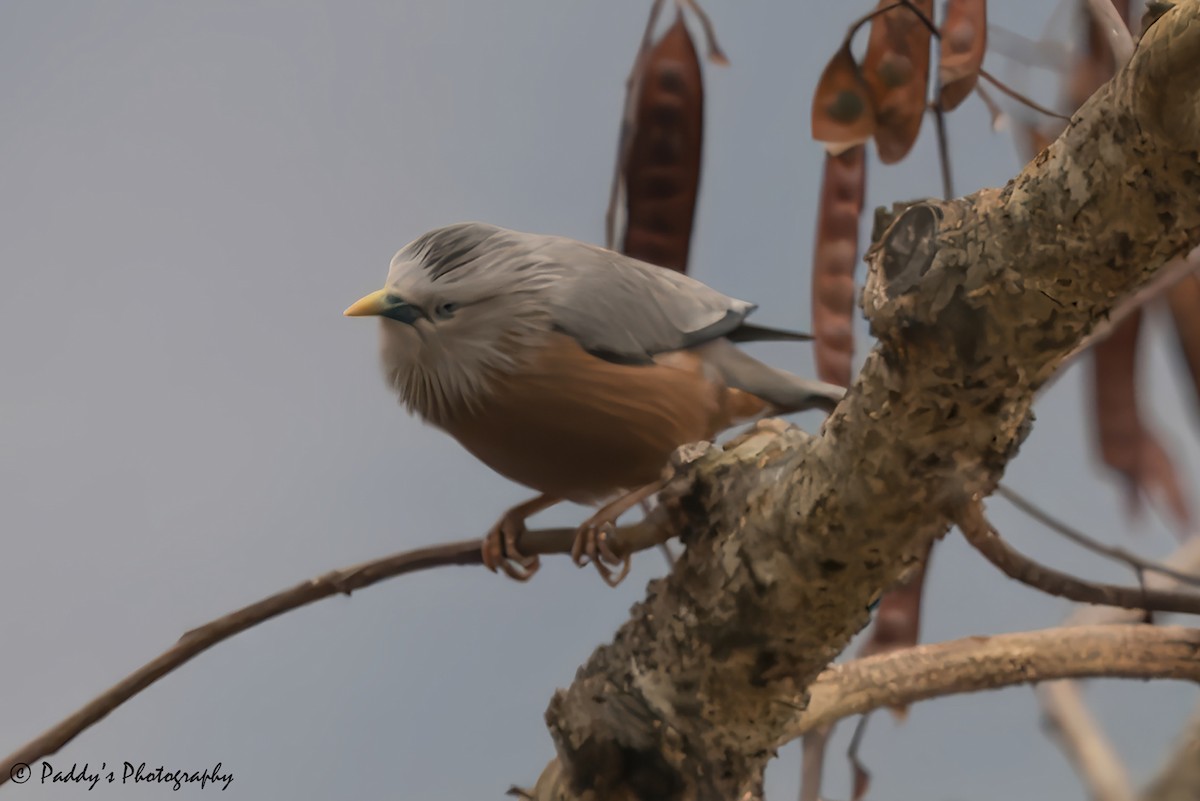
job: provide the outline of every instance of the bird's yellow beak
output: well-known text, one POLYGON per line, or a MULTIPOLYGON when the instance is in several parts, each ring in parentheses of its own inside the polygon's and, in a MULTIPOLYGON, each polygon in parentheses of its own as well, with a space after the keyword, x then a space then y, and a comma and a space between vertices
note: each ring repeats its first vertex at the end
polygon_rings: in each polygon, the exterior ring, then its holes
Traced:
POLYGON ((387 292, 384 288, 360 298, 342 313, 346 316, 377 316, 382 314, 388 307, 386 299, 387 292))

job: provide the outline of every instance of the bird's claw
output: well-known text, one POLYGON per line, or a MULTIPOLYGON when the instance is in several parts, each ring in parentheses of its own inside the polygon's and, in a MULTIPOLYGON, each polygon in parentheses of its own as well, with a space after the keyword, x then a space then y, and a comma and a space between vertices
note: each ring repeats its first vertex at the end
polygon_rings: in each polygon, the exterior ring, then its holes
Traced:
POLYGON ((526 555, 520 552, 516 544, 516 539, 526 531, 524 521, 505 516, 491 529, 482 542, 481 549, 483 563, 491 572, 496 572, 498 568, 511 578, 520 582, 528 582, 540 567, 540 558, 536 555, 526 555))
POLYGON ((579 528, 571 550, 572 561, 580 568, 592 563, 601 577, 611 587, 616 587, 629 573, 631 566, 631 555, 618 556, 612 549, 609 536, 615 529, 612 521, 600 521, 590 520, 579 528), (613 571, 611 567, 620 567, 619 571, 613 571))

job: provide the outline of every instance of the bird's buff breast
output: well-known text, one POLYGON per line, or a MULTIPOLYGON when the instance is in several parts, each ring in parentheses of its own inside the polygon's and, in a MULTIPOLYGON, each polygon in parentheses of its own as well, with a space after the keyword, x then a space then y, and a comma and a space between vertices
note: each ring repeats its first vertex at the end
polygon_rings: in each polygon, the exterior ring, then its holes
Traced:
POLYGON ((709 439, 731 422, 729 391, 705 377, 699 358, 689 353, 668 354, 663 363, 645 366, 617 365, 589 355, 570 337, 555 334, 538 355, 513 373, 493 376, 488 392, 473 411, 461 411, 435 423, 456 438, 470 452, 502 475, 545 494, 582 503, 594 502, 623 489, 637 487, 659 479, 673 449, 685 443, 709 439))

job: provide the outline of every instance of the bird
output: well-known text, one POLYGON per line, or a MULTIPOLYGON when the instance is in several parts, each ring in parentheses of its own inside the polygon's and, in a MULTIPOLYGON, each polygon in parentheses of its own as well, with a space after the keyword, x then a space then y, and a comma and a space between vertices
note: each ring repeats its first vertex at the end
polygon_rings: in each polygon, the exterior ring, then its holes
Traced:
POLYGON ((711 440, 726 428, 762 417, 816 408, 831 412, 845 392, 841 386, 804 379, 755 360, 734 343, 761 340, 810 341, 811 335, 747 323, 755 304, 729 297, 686 275, 570 238, 516 231, 481 222, 466 222, 433 229, 404 246, 391 260, 385 286, 350 305, 344 315, 380 317, 380 359, 386 381, 410 413, 447 433, 492 470, 539 493, 505 512, 481 542, 483 564, 525 582, 539 569, 538 556, 522 554, 517 546, 527 518, 561 501, 603 506, 577 529, 571 558, 580 566, 593 562, 606 582, 615 586, 629 570, 629 557, 616 558, 606 541, 618 516, 662 489, 671 455, 680 445, 711 440), (624 568, 616 575, 605 563, 624 568))

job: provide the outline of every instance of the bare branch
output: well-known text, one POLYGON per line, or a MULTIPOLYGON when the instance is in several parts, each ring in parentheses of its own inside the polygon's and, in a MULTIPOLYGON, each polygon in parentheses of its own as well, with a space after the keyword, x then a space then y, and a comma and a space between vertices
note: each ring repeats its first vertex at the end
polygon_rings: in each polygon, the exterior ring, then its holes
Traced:
MULTIPOLYGON (((259 624, 290 611, 337 594, 349 594, 387 579, 436 567, 482 564, 480 540, 476 538, 403 552, 320 575, 187 632, 172 646, 66 718, 8 756, 0 765, 30 764, 55 752, 124 703, 163 677, 213 646, 259 624)), ((611 549, 619 555, 650 548, 665 541, 669 536, 659 515, 655 514, 637 523, 616 528, 611 549)), ((517 541, 523 554, 569 554, 577 533, 572 527, 526 531, 517 541)), ((0 786, 10 779, 9 770, 0 771, 0 786)))
POLYGON ((1006 544, 985 517, 980 503, 972 502, 964 505, 957 521, 960 529, 970 544, 994 565, 1011 578, 1047 593, 1080 602, 1134 609, 1200 614, 1200 594, 1181 593, 1088 582, 1066 573, 1038 564, 1006 544))
POLYGON ((1200 587, 1200 575, 1177 570, 1160 562, 1147 559, 1118 546, 1109 546, 1094 539, 1051 515, 1021 494, 1004 485, 999 485, 996 494, 1004 498, 1036 520, 1075 543, 1095 553, 1127 564, 1138 571, 1152 571, 1171 577, 1178 582, 1200 587))
POLYGON ((1069 121, 1070 117, 1059 113, 1040 104, 1021 93, 1011 88, 985 70, 981 69, 979 74, 1003 94, 1047 116, 1064 121, 1069 121))
MULTIPOLYGON (((910 704, 934 698, 1057 679, 1097 677, 1143 679, 1178 679, 1200 683, 1200 629, 1176 626, 1162 627, 1144 625, 1069 627, 982 637, 972 637, 873 656, 829 667, 810 685, 808 706, 789 723, 782 742, 816 731, 840 719, 888 706, 910 704)), ((803 697, 792 697, 781 702, 793 706, 802 703, 803 697)))

